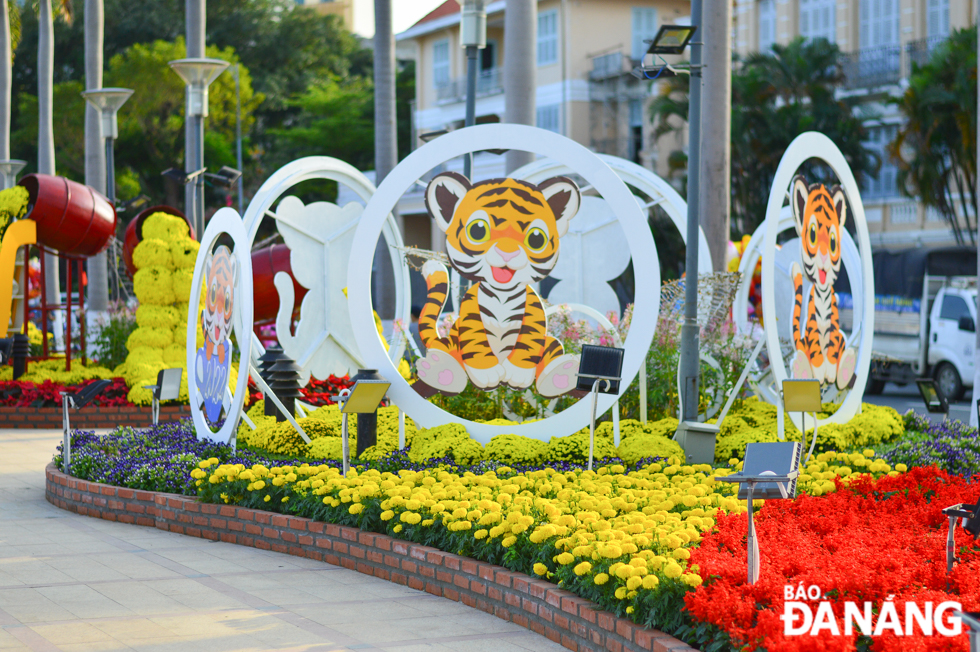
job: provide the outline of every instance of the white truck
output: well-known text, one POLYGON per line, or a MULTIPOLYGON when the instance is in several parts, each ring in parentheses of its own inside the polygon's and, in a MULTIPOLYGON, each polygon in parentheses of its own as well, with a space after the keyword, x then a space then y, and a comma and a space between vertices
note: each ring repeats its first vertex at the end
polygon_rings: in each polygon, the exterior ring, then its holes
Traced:
MULTIPOLYGON (((899 252, 877 251, 874 255, 875 279, 875 323, 871 375, 865 391, 869 394, 880 394, 886 382, 905 384, 926 376, 934 377, 946 397, 951 401, 961 399, 965 388, 973 386, 977 315, 977 251, 968 247, 948 247, 939 249, 915 249, 899 252)), ((841 311, 842 322, 850 322, 850 310, 841 311)))

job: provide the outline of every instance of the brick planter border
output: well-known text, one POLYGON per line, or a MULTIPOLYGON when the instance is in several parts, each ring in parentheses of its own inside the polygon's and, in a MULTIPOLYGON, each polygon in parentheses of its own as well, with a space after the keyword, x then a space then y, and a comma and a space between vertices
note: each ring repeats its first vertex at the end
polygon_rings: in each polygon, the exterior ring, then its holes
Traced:
MULTIPOLYGON (((152 424, 151 406, 137 406, 107 407, 91 406, 69 411, 70 422, 73 429, 113 428, 120 425, 139 427, 146 427, 152 424)), ((17 429, 59 429, 63 428, 62 417, 62 409, 58 407, 0 407, 0 428, 17 429)), ((190 407, 185 405, 161 406, 160 415, 160 422, 173 421, 190 415, 190 407)))
POLYGON ((342 526, 236 506, 203 503, 186 496, 121 488, 69 477, 50 464, 46 468, 46 499, 53 505, 78 514, 305 557, 340 566, 463 603, 533 631, 574 651, 647 652, 695 652, 686 644, 657 630, 647 629, 603 611, 594 604, 541 579, 399 539, 342 526))

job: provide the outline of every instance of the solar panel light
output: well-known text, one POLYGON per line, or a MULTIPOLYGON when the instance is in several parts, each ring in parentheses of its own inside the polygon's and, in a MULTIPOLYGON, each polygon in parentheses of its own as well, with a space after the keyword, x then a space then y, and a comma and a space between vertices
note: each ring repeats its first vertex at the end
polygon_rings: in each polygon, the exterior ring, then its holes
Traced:
POLYGON ((172 368, 159 371, 156 384, 142 387, 153 391, 152 408, 152 425, 157 425, 159 421, 159 410, 161 401, 170 400, 175 400, 179 398, 180 386, 183 372, 183 368, 172 368))
POLYGON ((205 177, 211 180, 217 185, 229 188, 233 186, 238 179, 242 176, 242 172, 228 166, 222 166, 217 173, 205 173, 205 177))
POLYGON ((161 175, 182 185, 185 185, 205 173, 207 168, 202 168, 192 172, 186 172, 175 167, 172 167, 162 172, 161 175))
POLYGON ((948 519, 948 531, 946 552, 947 562, 947 573, 951 573, 955 560, 955 544, 954 537, 956 524, 958 520, 964 530, 973 536, 975 540, 980 536, 980 501, 976 504, 957 504, 946 508, 941 511, 948 519))
MULTIPOLYGON (((782 388, 783 409, 787 412, 801 412, 801 419, 802 443, 805 448, 806 432, 805 424, 806 412, 813 413, 814 426, 811 444, 807 457, 803 462, 804 466, 814 451, 817 433, 817 418, 816 413, 822 410, 822 401, 820 381, 812 379, 788 379, 783 381, 782 388)), ((785 439, 785 431, 780 433, 782 439, 785 439)))
POLYGON ((588 470, 592 471, 594 454, 594 435, 598 394, 602 393, 615 395, 619 393, 624 355, 624 349, 620 348, 591 345, 583 345, 580 356, 580 363, 577 376, 576 391, 591 392, 593 396, 590 426, 590 437, 588 470))
MULTIPOLYGON (((649 45, 646 55, 678 55, 682 54, 697 30, 697 26, 685 25, 662 25, 656 36, 652 39, 645 40, 649 45)), ((662 65, 645 65, 643 61, 631 71, 632 75, 640 79, 654 80, 658 78, 674 77, 678 74, 690 74, 690 66, 679 68, 672 66, 661 58, 662 65)))
POLYGON ((928 412, 933 413, 948 413, 949 408, 948 401, 941 388, 935 380, 931 378, 920 378, 915 381, 928 412))
POLYGON ((63 466, 66 474, 70 474, 71 454, 69 408, 80 409, 89 403, 100 394, 111 384, 111 380, 102 379, 94 381, 77 392, 61 392, 63 412, 63 466))
POLYGON ((379 377, 379 379, 365 379, 357 380, 351 388, 342 390, 337 397, 341 405, 342 421, 342 443, 343 473, 345 478, 349 471, 350 463, 348 420, 348 414, 368 414, 376 411, 391 385, 389 381, 379 377))
POLYGON ((715 479, 725 482, 736 482, 740 484, 738 498, 748 500, 748 528, 747 543, 748 553, 747 568, 748 584, 754 584, 759 578, 760 556, 754 526, 753 500, 758 499, 781 499, 796 498, 796 485, 799 474, 802 445, 798 442, 772 442, 747 444, 742 472, 715 479))

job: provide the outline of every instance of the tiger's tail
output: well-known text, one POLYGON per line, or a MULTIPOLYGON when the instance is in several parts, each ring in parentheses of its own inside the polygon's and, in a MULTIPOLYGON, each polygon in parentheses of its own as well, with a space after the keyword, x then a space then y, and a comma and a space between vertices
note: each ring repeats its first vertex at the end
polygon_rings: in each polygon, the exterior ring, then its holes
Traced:
POLYGON ((793 313, 793 343, 797 349, 806 352, 803 338, 801 325, 802 321, 803 293, 803 288, 802 273, 798 264, 794 262, 791 268, 791 272, 794 288, 794 293, 795 299, 793 313))
POLYGON ((427 287, 426 301, 420 313, 418 323, 420 336, 426 348, 432 348, 435 344, 437 348, 444 348, 437 345, 442 343, 436 327, 437 321, 447 301, 449 288, 449 276, 446 268, 442 263, 432 260, 424 262, 421 272, 425 280, 427 287))

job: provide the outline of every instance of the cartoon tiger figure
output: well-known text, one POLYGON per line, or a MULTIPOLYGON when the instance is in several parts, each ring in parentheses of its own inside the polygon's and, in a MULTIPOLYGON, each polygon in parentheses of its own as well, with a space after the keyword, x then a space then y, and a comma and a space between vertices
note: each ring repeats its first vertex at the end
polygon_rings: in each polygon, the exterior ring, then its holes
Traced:
POLYGON ((226 355, 230 355, 231 318, 234 301, 234 290, 238 277, 238 266, 236 257, 225 245, 218 247, 206 265, 206 281, 207 287, 206 306, 202 313, 202 322, 205 338, 206 356, 209 360, 216 351, 219 362, 223 364, 226 355))
POLYGON ((446 337, 440 337, 435 326, 448 296, 449 278, 447 268, 439 262, 428 260, 421 270, 427 285, 427 297, 419 318, 419 331, 428 353, 416 366, 419 380, 432 389, 451 396, 464 390, 468 380, 481 389, 490 390, 503 384, 519 390, 534 385, 538 393, 548 398, 558 396, 574 388, 579 356, 565 354, 561 343, 546 333, 547 322, 542 301, 530 284, 546 278, 558 262, 559 242, 580 207, 581 197, 577 184, 565 177, 552 177, 538 185, 510 178, 482 181, 472 185, 466 177, 453 171, 436 175, 427 186, 425 197, 427 209, 439 228, 447 234, 446 248, 452 266, 464 277, 474 282, 462 298, 457 317, 446 337))
POLYGON ((196 380, 207 418, 212 422, 217 422, 225 405, 225 394, 231 367, 232 345, 230 339, 233 323, 234 291, 238 280, 239 268, 236 256, 224 245, 217 248, 206 264, 206 302, 201 314, 201 322, 205 337, 205 345, 196 351, 196 380))
POLYGON ((795 292, 793 319, 793 338, 796 348, 793 364, 793 377, 799 379, 817 379, 823 384, 836 384, 839 389, 847 388, 852 382, 856 365, 856 349, 847 347, 840 327, 837 298, 833 286, 840 272, 842 235, 847 212, 845 194, 838 185, 829 190, 822 184, 813 184, 808 187, 804 177, 798 176, 793 180, 791 192, 791 205, 801 243, 802 273, 798 263, 794 262, 790 269, 795 292), (809 295, 805 330, 802 330, 803 274, 812 284, 809 295))

